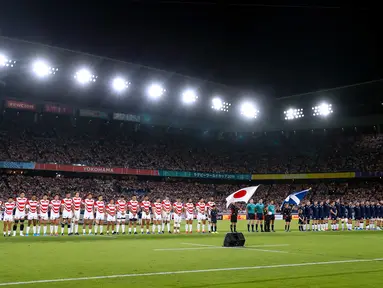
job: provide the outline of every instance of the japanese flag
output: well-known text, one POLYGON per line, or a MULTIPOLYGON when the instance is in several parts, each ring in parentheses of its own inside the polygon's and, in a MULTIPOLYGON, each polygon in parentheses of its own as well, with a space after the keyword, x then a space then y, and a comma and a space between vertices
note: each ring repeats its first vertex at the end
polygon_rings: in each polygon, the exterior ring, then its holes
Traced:
POLYGON ((255 186, 244 188, 233 193, 226 198, 227 204, 227 206, 228 208, 231 203, 240 202, 248 202, 259 187, 261 185, 255 186))

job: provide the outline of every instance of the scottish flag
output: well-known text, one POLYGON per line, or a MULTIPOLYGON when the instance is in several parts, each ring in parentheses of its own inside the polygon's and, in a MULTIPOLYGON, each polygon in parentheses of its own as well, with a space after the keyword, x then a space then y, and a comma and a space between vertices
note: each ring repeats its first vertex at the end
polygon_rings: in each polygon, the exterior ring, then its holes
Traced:
POLYGON ((286 203, 294 205, 299 205, 301 201, 311 189, 310 187, 309 189, 308 189, 298 192, 290 194, 284 201, 282 204, 281 209, 286 203))

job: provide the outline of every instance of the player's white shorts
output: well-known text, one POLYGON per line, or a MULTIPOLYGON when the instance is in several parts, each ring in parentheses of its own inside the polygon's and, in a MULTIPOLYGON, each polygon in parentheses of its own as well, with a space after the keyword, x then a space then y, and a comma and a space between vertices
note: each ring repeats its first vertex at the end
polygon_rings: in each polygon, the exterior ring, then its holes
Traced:
POLYGON ((8 215, 10 214, 4 214, 4 218, 3 221, 7 221, 12 222, 14 221, 14 218, 12 214, 8 215))
POLYGON ((182 216, 177 214, 173 214, 174 216, 174 222, 177 223, 181 223, 182 219, 182 216))
POLYGON ((40 213, 40 220, 48 220, 48 213, 40 213))
POLYGON ((117 218, 118 220, 122 220, 125 221, 126 219, 126 213, 117 212, 117 218))
POLYGON ((186 220, 194 220, 194 214, 192 213, 186 213, 186 220))
POLYGON ((75 210, 73 213, 73 220, 78 221, 80 220, 80 210, 75 210))
POLYGON ((106 214, 97 212, 96 214, 96 218, 94 219, 99 220, 104 220, 105 219, 105 215, 106 214))
POLYGON ((84 214, 84 219, 87 220, 92 220, 94 219, 94 215, 93 212, 91 212, 85 211, 84 214))
POLYGON ((162 219, 163 221, 167 221, 170 222, 171 220, 171 214, 169 213, 163 212, 162 215, 162 219))
POLYGON ((151 214, 149 213, 143 212, 142 215, 142 220, 150 220, 151 218, 151 214))
POLYGON ((60 218, 60 217, 59 213, 55 213, 51 211, 50 220, 55 220, 60 218))
POLYGON ((204 214, 198 213, 197 218, 197 220, 201 221, 206 220, 206 215, 204 214))
POLYGON ((134 214, 130 212, 129 213, 129 220, 138 220, 138 214, 136 214, 138 213, 134 214))
POLYGON ((20 211, 16 210, 14 218, 16 220, 25 219, 25 211, 20 211))
POLYGON ((116 215, 113 216, 108 214, 107 217, 107 222, 116 222, 116 215))
POLYGON ((62 214, 62 218, 65 219, 71 219, 73 218, 73 214, 72 211, 68 211, 64 210, 62 214))
POLYGON ((155 213, 154 215, 153 213, 153 220, 156 221, 161 221, 162 219, 162 215, 160 214, 155 213))

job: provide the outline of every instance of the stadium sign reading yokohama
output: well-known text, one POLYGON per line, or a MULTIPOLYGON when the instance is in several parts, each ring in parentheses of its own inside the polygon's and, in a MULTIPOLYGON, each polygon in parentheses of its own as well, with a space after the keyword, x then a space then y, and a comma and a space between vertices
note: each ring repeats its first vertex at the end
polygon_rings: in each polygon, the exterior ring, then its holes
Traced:
POLYGON ((32 111, 36 110, 36 105, 31 103, 24 102, 11 100, 7 100, 6 103, 6 108, 15 109, 24 110, 28 110, 32 111))
POLYGON ((101 173, 114 173, 114 169, 113 168, 97 167, 84 167, 84 171, 86 172, 101 173))

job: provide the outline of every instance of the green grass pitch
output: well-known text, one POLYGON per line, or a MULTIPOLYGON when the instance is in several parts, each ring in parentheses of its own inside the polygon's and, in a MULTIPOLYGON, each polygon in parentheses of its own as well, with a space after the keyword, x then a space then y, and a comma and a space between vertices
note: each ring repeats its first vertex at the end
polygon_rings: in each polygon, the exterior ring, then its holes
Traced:
MULTIPOLYGON (((276 233, 245 233, 247 248, 222 248, 223 238, 229 227, 229 221, 219 222, 220 235, 184 235, 140 235, 108 236, 20 237, 0 238, 0 260, 2 264, 0 271, 0 287, 83 287, 196 287, 231 288, 251 286, 280 287, 381 287, 383 283, 383 231, 308 232, 298 232, 295 222, 293 231, 289 233, 283 232, 283 221, 277 221, 276 233)), ((246 231, 246 221, 239 221, 239 231, 246 231)))

